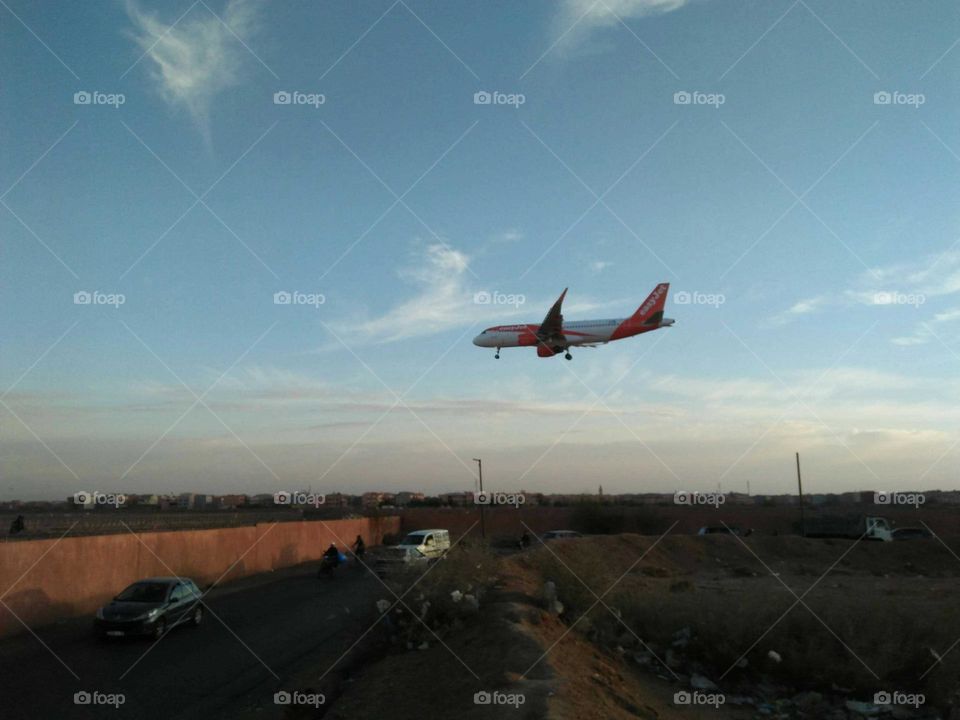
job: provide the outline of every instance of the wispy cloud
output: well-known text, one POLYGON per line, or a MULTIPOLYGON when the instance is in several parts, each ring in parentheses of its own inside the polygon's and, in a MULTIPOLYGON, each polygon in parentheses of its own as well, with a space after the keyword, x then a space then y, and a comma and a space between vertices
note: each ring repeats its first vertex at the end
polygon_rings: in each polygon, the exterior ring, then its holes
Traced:
POLYGON ((209 140, 209 118, 211 105, 218 93, 239 83, 241 66, 246 52, 242 41, 255 33, 260 0, 229 0, 219 17, 203 5, 196 5, 180 18, 165 22, 153 12, 142 9, 134 0, 128 0, 127 11, 133 26, 133 38, 143 53, 142 61, 150 64, 150 75, 164 100, 173 108, 186 110, 209 140))
POLYGON ((523 232, 515 228, 509 228, 495 235, 492 239, 496 242, 517 242, 522 240, 526 237, 523 232))
MULTIPOLYGON (((848 287, 802 299, 768 320, 769 325, 781 326, 824 310, 856 306, 894 307, 903 306, 924 309, 929 301, 960 294, 960 250, 951 249, 943 253, 930 255, 909 261, 871 269, 858 275, 848 287)), ((960 320, 960 308, 950 308, 933 314, 917 324, 917 329, 910 335, 895 338, 891 341, 902 346, 928 343, 935 335, 929 326, 960 320)))
MULTIPOLYGON (((356 323, 336 325, 334 330, 350 341, 385 343, 413 338, 430 336, 456 328, 493 321, 508 321, 522 316, 526 321, 537 322, 549 308, 555 298, 530 299, 519 293, 512 294, 503 288, 482 287, 472 281, 468 271, 469 255, 446 244, 429 244, 415 253, 408 266, 399 272, 400 277, 417 290, 414 295, 394 306, 382 315, 356 323)), ((580 313, 605 307, 611 303, 599 303, 581 298, 566 304, 565 312, 580 313)))
POLYGON ((477 308, 465 280, 469 259, 466 254, 447 245, 438 243, 427 246, 420 258, 400 272, 401 277, 420 290, 417 294, 395 306, 382 315, 344 330, 360 340, 375 340, 379 342, 388 342, 433 334, 459 326, 476 317, 477 308))
POLYGON ((768 321, 770 325, 777 326, 785 325, 806 315, 813 313, 825 306, 831 299, 829 295, 824 294, 800 300, 786 310, 775 315, 768 321))
POLYGON ((570 48, 579 45, 596 29, 614 26, 621 21, 672 12, 688 4, 692 0, 563 0, 555 19, 554 28, 558 36, 563 36, 559 46, 570 48))

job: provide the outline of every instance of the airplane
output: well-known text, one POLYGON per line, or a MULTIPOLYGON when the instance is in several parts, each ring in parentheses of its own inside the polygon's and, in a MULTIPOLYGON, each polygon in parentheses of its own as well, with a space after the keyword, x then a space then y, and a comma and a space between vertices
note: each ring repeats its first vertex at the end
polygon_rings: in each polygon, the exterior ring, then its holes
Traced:
POLYGON ((499 359, 501 347, 529 347, 536 346, 538 357, 551 357, 563 351, 567 360, 573 359, 568 349, 572 347, 593 347, 673 325, 675 320, 662 317, 670 283, 660 283, 629 318, 602 320, 593 320, 565 323, 561 310, 567 289, 563 291, 540 325, 532 324, 503 325, 487 328, 473 339, 473 344, 484 348, 496 348, 495 359, 499 359))

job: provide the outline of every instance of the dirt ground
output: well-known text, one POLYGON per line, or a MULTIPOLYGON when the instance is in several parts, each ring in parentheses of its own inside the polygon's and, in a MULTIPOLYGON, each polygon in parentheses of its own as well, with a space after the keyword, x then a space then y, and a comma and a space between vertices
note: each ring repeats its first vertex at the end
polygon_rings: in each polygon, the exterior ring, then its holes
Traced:
POLYGON ((338 719, 374 717, 392 720, 444 718, 555 718, 560 720, 707 717, 732 720, 765 716, 860 719, 845 703, 869 702, 879 690, 923 690, 928 705, 902 717, 954 717, 960 673, 960 652, 950 653, 960 638, 960 615, 955 610, 960 583, 960 560, 951 548, 960 548, 956 538, 880 543, 804 539, 792 536, 670 536, 616 535, 555 542, 498 560, 496 583, 482 599, 479 613, 461 626, 442 628, 413 648, 387 644, 388 626, 375 628, 367 638, 372 646, 366 658, 346 659, 335 699, 321 716, 338 719), (697 675, 717 684, 726 701, 718 707, 677 704, 675 693, 688 691, 697 675), (517 707, 474 704, 474 694, 482 692, 522 693, 526 701, 517 707), (548 612, 544 600, 544 582, 554 581, 563 612, 548 612))

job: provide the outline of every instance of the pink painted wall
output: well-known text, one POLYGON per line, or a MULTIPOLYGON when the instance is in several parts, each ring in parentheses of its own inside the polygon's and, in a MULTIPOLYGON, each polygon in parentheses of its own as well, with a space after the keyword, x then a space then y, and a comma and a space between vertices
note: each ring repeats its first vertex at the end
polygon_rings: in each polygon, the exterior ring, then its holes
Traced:
POLYGON ((90 614, 130 583, 144 577, 173 574, 192 578, 202 587, 318 559, 332 541, 340 547, 351 544, 359 533, 368 546, 380 545, 384 534, 399 532, 399 517, 342 520, 287 522, 218 529, 75 537, 65 537, 61 540, 41 540, 0 543, 0 637, 24 631, 24 623, 32 627, 69 617, 90 614))

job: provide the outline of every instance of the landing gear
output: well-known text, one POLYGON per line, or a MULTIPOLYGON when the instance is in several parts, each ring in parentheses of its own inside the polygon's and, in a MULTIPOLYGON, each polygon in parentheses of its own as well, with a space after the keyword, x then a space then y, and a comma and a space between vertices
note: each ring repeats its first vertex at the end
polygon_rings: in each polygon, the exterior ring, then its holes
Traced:
POLYGON ((572 360, 572 356, 569 351, 568 349, 565 354, 565 359, 569 361, 570 360, 572 360))
POLYGON ((500 357, 500 348, 498 347, 496 351, 495 358, 495 359, 499 359, 500 357))

